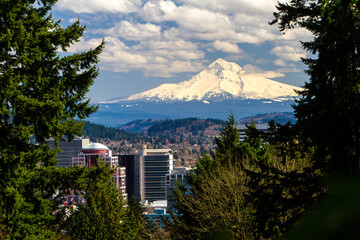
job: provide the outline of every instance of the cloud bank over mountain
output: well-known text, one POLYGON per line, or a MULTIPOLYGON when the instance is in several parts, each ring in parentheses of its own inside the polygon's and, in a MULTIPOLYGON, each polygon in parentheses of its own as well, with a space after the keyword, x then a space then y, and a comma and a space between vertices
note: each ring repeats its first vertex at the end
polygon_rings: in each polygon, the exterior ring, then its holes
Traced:
MULTIPOLYGON (((306 31, 299 29, 285 35, 280 34, 276 26, 269 26, 268 22, 272 20, 272 16, 277 0, 183 0, 82 0, 76 1, 60 0, 56 6, 59 12, 72 12, 79 16, 81 22, 89 26, 85 37, 71 47, 70 52, 78 52, 95 46, 104 38, 107 44, 100 58, 100 69, 116 72, 142 71, 146 76, 165 77, 173 77, 178 73, 191 73, 198 72, 209 64, 208 56, 217 53, 227 54, 227 59, 240 59, 247 58, 255 63, 261 60, 258 56, 254 57, 242 44, 253 46, 269 45, 270 51, 265 54, 272 57, 272 61, 277 70, 284 73, 300 71, 296 64, 300 61, 300 57, 306 56, 298 41, 308 39, 312 36, 306 31)), ((68 22, 75 21, 71 17, 68 22)))

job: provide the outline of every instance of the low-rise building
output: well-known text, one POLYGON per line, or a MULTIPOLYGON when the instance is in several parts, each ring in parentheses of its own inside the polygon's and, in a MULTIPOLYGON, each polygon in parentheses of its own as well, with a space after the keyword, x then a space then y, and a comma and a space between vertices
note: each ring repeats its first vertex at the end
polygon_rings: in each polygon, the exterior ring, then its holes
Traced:
POLYGON ((180 167, 176 167, 168 174, 166 174, 165 179, 166 193, 167 205, 167 209, 170 210, 174 211, 175 209, 176 204, 176 200, 174 192, 176 188, 177 184, 177 182, 181 184, 181 185, 185 187, 189 187, 189 185, 186 178, 187 175, 191 169, 191 168, 180 167))
POLYGON ((118 156, 112 156, 112 152, 109 148, 102 144, 98 143, 91 143, 84 147, 76 157, 72 157, 72 167, 79 166, 89 168, 97 166, 101 162, 108 164, 110 168, 115 169, 115 171, 112 176, 112 179, 115 184, 117 188, 119 188, 122 195, 124 199, 127 199, 126 186, 126 167, 119 167, 118 162, 118 156))

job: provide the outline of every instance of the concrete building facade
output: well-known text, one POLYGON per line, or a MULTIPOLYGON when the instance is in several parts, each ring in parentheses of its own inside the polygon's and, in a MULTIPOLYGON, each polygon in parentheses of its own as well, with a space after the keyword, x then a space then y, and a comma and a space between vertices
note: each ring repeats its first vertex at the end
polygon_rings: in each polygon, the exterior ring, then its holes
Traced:
POLYGON ((141 195, 141 200, 146 200, 149 202, 160 200, 166 200, 166 192, 165 181, 164 181, 166 174, 170 173, 173 168, 173 153, 171 149, 147 149, 145 144, 142 148, 137 150, 137 155, 141 164, 140 165, 141 175, 140 173, 141 179, 140 191, 141 195))
MULTIPOLYGON (((59 147, 62 151, 57 153, 57 159, 59 160, 56 166, 59 167, 71 167, 72 165, 72 157, 77 156, 80 151, 86 146, 90 144, 90 140, 86 138, 75 138, 71 143, 66 141, 60 141, 59 143, 59 147)), ((51 139, 47 140, 47 142, 51 149, 55 149, 55 141, 51 139)))
POLYGON ((118 160, 118 156, 112 156, 112 152, 109 148, 102 144, 98 143, 91 143, 84 147, 81 151, 76 157, 72 157, 72 165, 73 167, 77 166, 90 168, 97 166, 101 162, 108 163, 110 168, 115 169, 115 171, 112 176, 112 180, 120 191, 125 200, 127 198, 126 185, 126 167, 119 167, 118 160))
POLYGON ((173 169, 170 173, 165 175, 166 198, 167 202, 167 207, 170 211, 175 209, 176 201, 174 193, 174 191, 176 187, 177 181, 185 187, 189 187, 189 185, 187 182, 186 176, 191 169, 192 168, 178 167, 173 169))

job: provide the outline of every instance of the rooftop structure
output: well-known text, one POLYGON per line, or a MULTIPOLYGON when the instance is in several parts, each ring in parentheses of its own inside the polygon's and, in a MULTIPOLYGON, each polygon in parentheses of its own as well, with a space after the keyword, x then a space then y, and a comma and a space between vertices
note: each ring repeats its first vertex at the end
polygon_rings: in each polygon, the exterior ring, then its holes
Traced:
POLYGON ((122 195, 127 200, 126 185, 126 167, 119 167, 118 162, 118 156, 112 156, 112 151, 106 146, 102 144, 98 143, 91 143, 83 147, 77 157, 72 157, 72 165, 73 167, 77 166, 90 168, 97 166, 101 162, 109 164, 109 168, 116 169, 112 176, 112 179, 115 184, 117 188, 119 188, 122 195))

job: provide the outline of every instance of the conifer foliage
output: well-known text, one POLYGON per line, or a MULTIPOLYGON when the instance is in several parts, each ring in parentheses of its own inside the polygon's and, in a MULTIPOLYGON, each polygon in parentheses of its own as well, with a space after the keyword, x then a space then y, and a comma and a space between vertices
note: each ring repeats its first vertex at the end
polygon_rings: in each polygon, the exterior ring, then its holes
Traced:
POLYGON ((85 29, 78 21, 64 29, 59 22, 52 18, 51 10, 57 0, 0 0, 0 7, 0 220, 2 227, 0 232, 9 234, 8 237, 18 239, 30 238, 35 239, 49 238, 53 236, 52 226, 50 222, 54 221, 54 207, 51 200, 60 184, 54 182, 62 170, 49 167, 56 163, 55 156, 56 151, 49 150, 44 140, 51 137, 58 141, 65 136, 69 140, 73 139, 74 135, 80 135, 84 124, 75 119, 83 119, 96 110, 85 96, 98 73, 96 66, 97 61, 104 44, 85 52, 63 56, 56 52, 61 48, 64 52, 72 44, 79 40, 85 29), (46 174, 50 171, 53 175, 46 174))
MULTIPOLYGON (((215 236, 226 236, 230 239, 272 239, 283 236, 290 225, 310 206, 320 197, 323 191, 317 174, 313 171, 311 161, 311 152, 301 155, 299 150, 293 150, 294 154, 278 150, 288 145, 288 141, 283 141, 278 133, 284 134, 284 129, 274 126, 270 133, 263 133, 257 130, 253 121, 248 127, 247 135, 244 141, 240 143, 239 134, 234 118, 230 116, 217 142, 217 152, 212 156, 207 156, 199 160, 196 169, 188 176, 189 189, 179 186, 176 192, 178 215, 173 215, 174 221, 170 228, 172 239, 200 239, 215 236), (281 139, 266 143, 264 139, 281 139)), ((291 132, 286 135, 293 141, 294 136, 290 137, 291 132)))
POLYGON ((300 92, 301 98, 294 107, 302 135, 317 147, 317 162, 319 166, 329 172, 358 172, 360 168, 360 87, 360 74, 359 70, 360 62, 359 48, 360 44, 360 31, 359 27, 360 21, 360 0, 324 0, 320 1, 306 0, 293 0, 288 3, 279 3, 277 7, 278 11, 274 14, 275 18, 272 23, 279 23, 280 30, 284 32, 296 26, 307 29, 313 33, 314 37, 312 41, 302 43, 303 47, 315 56, 315 59, 308 58, 303 60, 308 67, 307 73, 311 77, 304 87, 304 91, 300 92))

